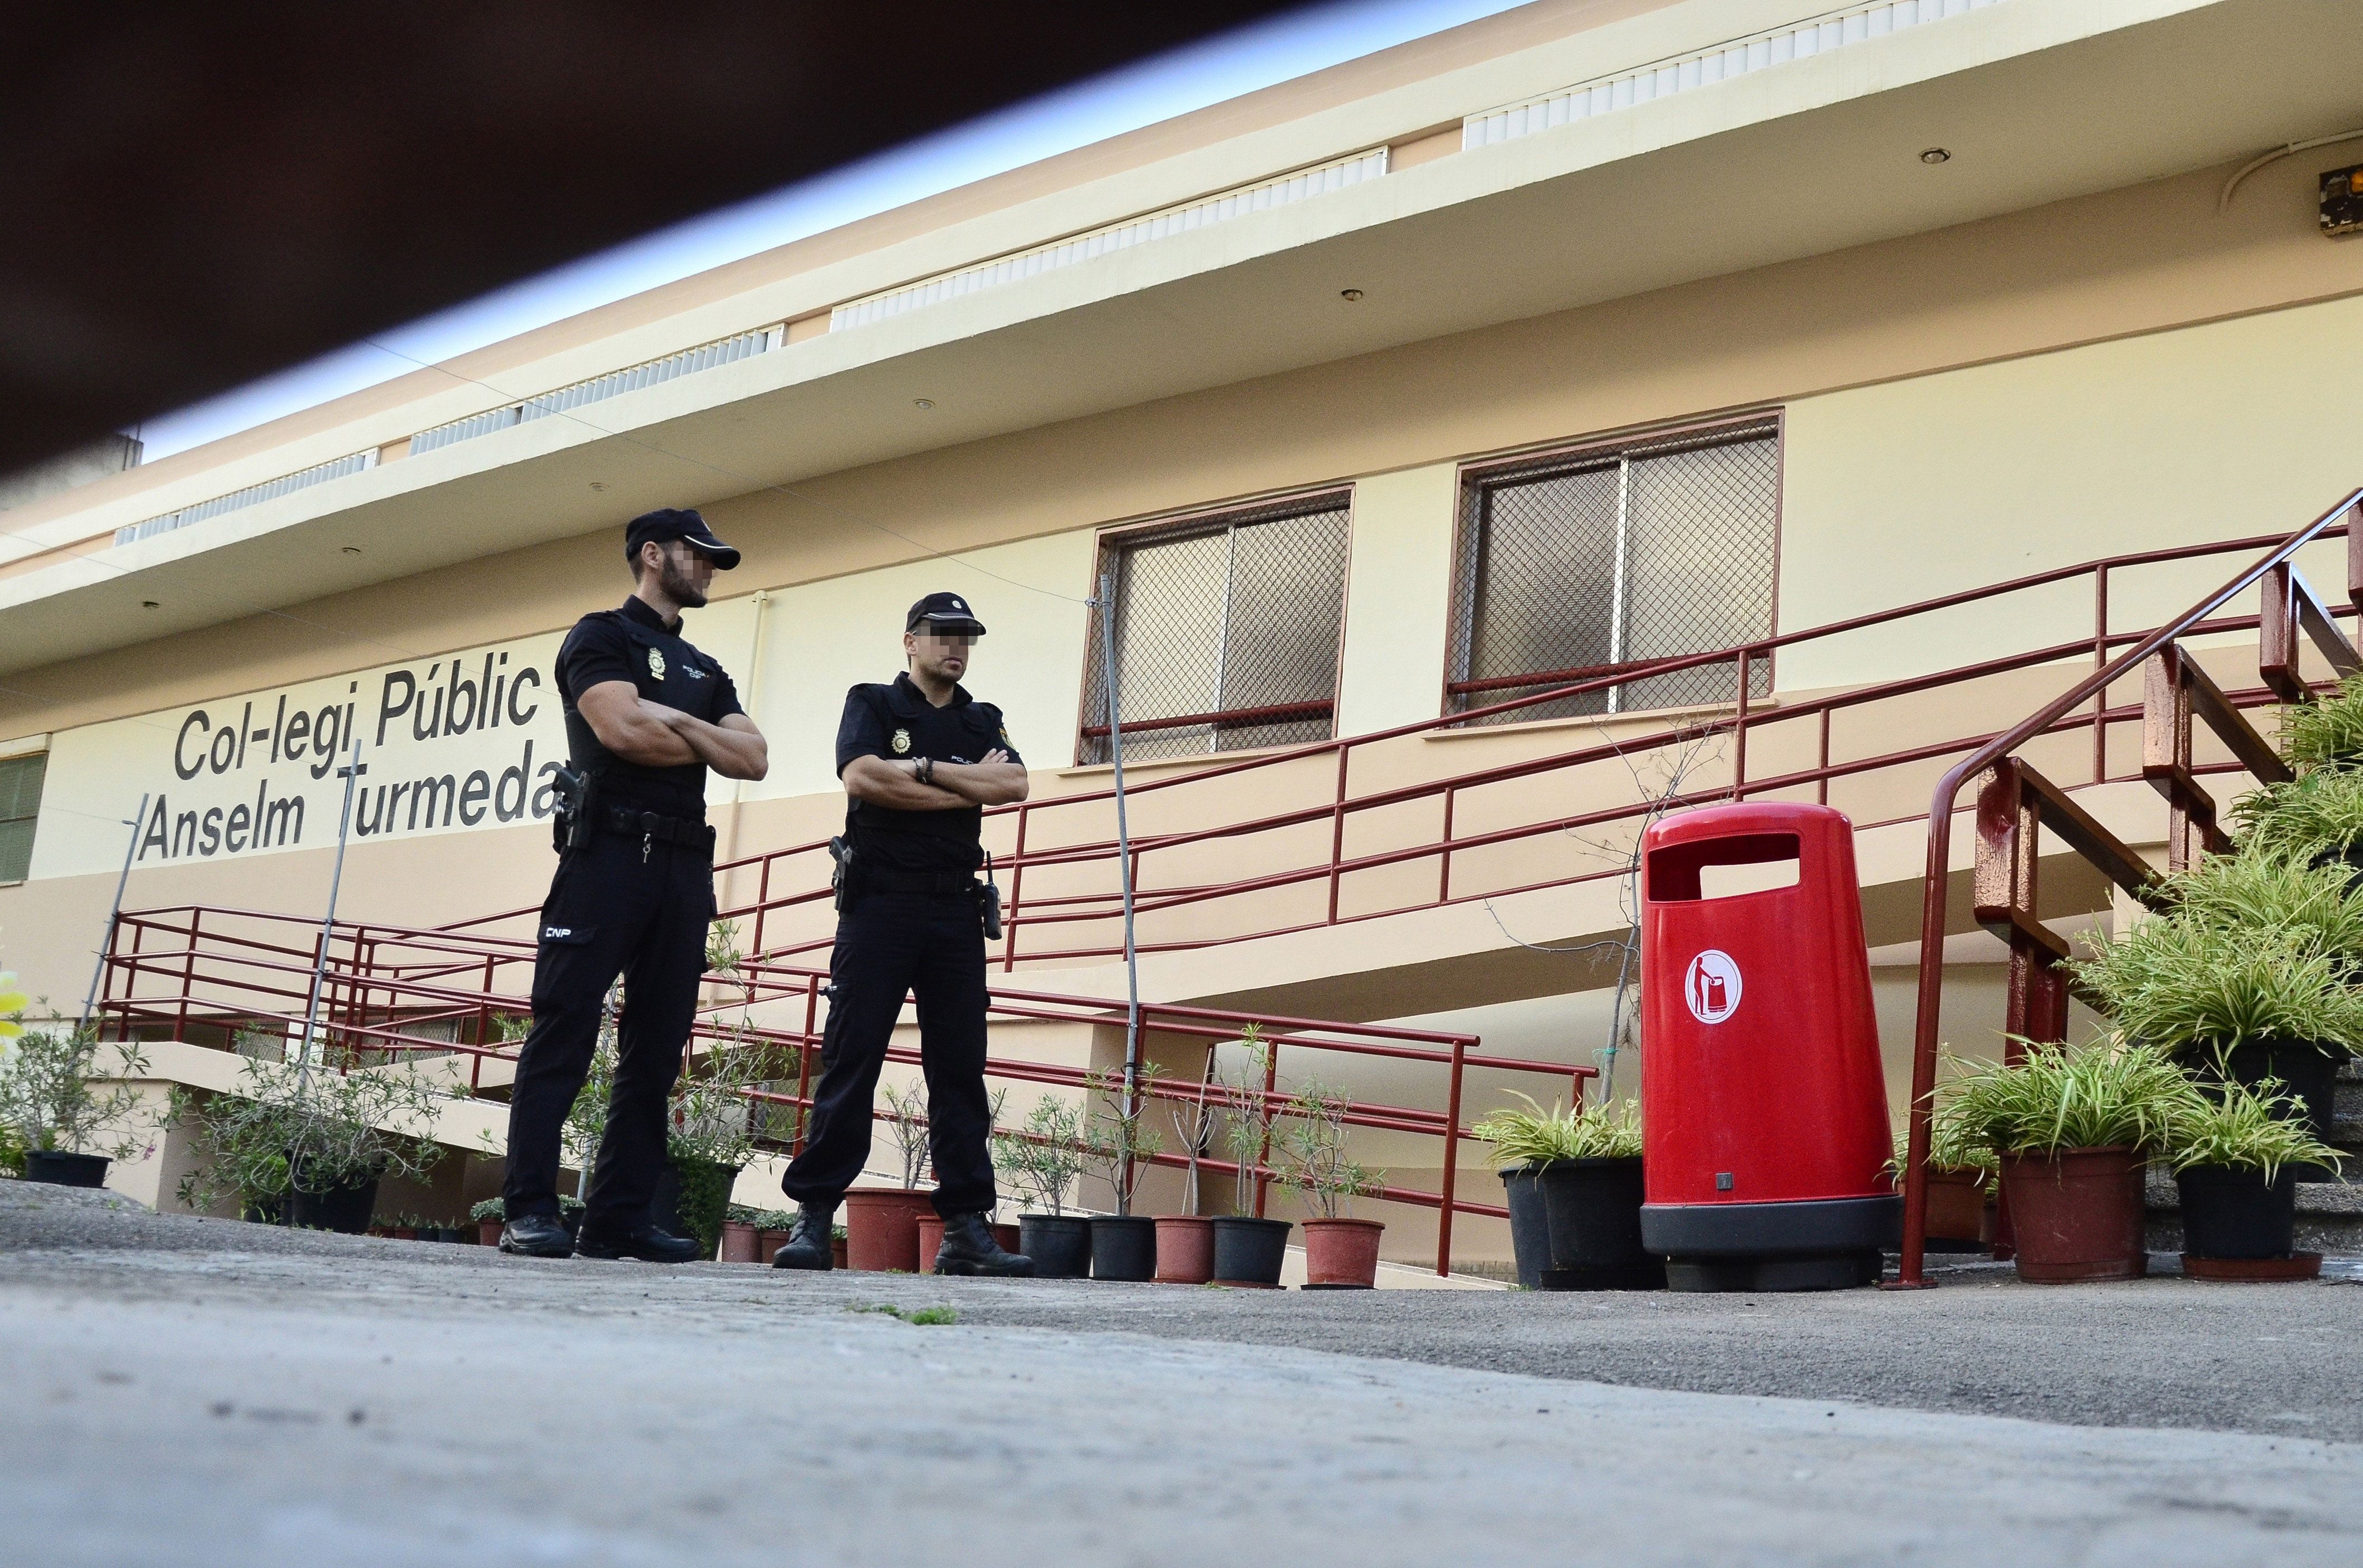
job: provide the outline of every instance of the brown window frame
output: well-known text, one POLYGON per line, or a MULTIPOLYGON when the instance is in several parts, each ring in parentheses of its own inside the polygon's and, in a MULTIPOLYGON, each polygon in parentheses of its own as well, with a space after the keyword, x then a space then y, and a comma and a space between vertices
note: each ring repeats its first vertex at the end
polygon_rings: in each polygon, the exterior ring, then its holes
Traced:
MULTIPOLYGON (((1439 717, 1458 719, 1470 710, 1513 699, 1516 695, 1628 672, 1638 679, 1670 656, 1476 679, 1459 673, 1471 655, 1476 626, 1476 532, 1483 524, 1486 492, 1503 485, 1573 472, 1640 450, 1688 450, 1769 437, 1773 442, 1772 515, 1766 639, 1778 637, 1786 485, 1786 409, 1773 406, 1611 432, 1464 462, 1458 473, 1446 660, 1439 693, 1439 717)), ((1775 655, 1770 651, 1749 659, 1750 700, 1775 688, 1775 655)), ((1495 719, 1475 721, 1485 728, 1565 721, 1570 716, 1546 712, 1525 717, 1514 711, 1495 719)), ((1612 708, 1603 714, 1575 716, 1603 721, 1647 712, 1676 712, 1707 704, 1685 703, 1668 707, 1612 708)), ((1736 703, 1736 691, 1719 702, 1736 703)))
MULTIPOLYGON (((1281 522, 1292 517, 1336 511, 1345 514, 1344 560, 1341 564, 1333 678, 1326 697, 1270 706, 1234 708, 1124 723, 1126 736, 1193 727, 1285 722, 1297 718, 1326 717, 1329 740, 1336 740, 1342 693, 1355 518, 1356 485, 1345 481, 1136 520, 1102 528, 1095 538, 1090 594, 1096 598, 1102 579, 1115 570, 1115 559, 1126 550, 1249 519, 1258 524, 1281 522)), ((1093 743, 1108 736, 1104 709, 1097 692, 1102 647, 1097 614, 1087 617, 1073 766, 1105 766, 1109 759, 1092 755, 1093 743)), ((1325 740, 1294 740, 1257 746, 1155 758, 1127 758, 1128 762, 1223 762, 1259 751, 1323 743, 1325 740)), ((1123 626, 1118 624, 1118 657, 1122 658, 1123 626)))

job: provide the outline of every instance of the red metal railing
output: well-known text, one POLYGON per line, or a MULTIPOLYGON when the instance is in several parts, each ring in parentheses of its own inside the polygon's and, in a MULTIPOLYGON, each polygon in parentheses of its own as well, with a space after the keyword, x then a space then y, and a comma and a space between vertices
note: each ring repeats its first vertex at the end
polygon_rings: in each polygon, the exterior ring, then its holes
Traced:
MULTIPOLYGON (((324 936, 319 922, 295 916, 194 906, 126 913, 105 965, 97 1016, 112 1036, 189 1040, 194 1031, 256 1031, 282 1040, 300 1038, 324 939, 327 949, 319 1047, 350 1068, 447 1057, 466 1058, 465 1086, 471 1094, 504 1085, 486 1082, 487 1063, 513 1063, 516 1045, 498 1039, 501 1018, 527 1014, 534 944, 528 940, 396 926, 340 923, 324 936)), ((1259 1099, 1268 1112, 1286 1116, 1292 1101, 1281 1078, 1282 1052, 1417 1064, 1435 1070, 1443 1110, 1359 1101, 1345 1113, 1348 1126, 1437 1139, 1441 1150, 1437 1189, 1385 1184, 1366 1196, 1438 1211, 1437 1273, 1449 1273, 1456 1214, 1506 1218, 1505 1207, 1469 1200, 1457 1190, 1466 1078, 1471 1069, 1563 1082, 1579 1102, 1593 1068, 1479 1053, 1479 1037, 1464 1033, 1339 1022, 1228 1009, 1145 1004, 1141 1026, 1151 1041, 1202 1043, 1209 1051, 1255 1027, 1270 1051, 1259 1099)), ((757 959, 713 974, 692 1031, 691 1061, 725 1047, 764 1046, 794 1055, 796 1091, 751 1090, 747 1098, 760 1105, 808 1108, 826 971, 757 959)), ((1121 1001, 995 986, 990 993, 991 1019, 1123 1028, 1127 1009, 1121 1001)), ((1069 1089, 1087 1088, 1088 1070, 988 1051, 987 1078, 1069 1089)), ((1271 1184, 1285 1178, 1260 1157, 1248 1169, 1260 1216, 1271 1184)), ((1147 1093, 1179 1106, 1199 1097, 1197 1084, 1158 1081, 1147 1093)), ((1238 1162, 1201 1158, 1201 1172, 1237 1177, 1238 1162)), ((894 1048, 888 1060, 917 1064, 916 1049, 894 1048)), ((1187 1156, 1160 1152, 1152 1162, 1182 1169, 1187 1156)))
MULTIPOLYGON (((2196 781, 2201 773, 2244 771, 2265 782, 2290 776, 2286 767, 2241 715, 2244 707, 2311 699, 2312 687, 2300 673, 2300 633, 2313 642, 2337 677, 2363 670, 2363 659, 2293 564, 2308 543, 2345 537, 2349 614, 2363 606, 2363 490, 2357 490, 2307 526, 2283 538, 2242 542, 2269 551, 2173 619, 2137 638, 2108 638, 2103 621, 2096 628, 2094 672, 1946 770, 1929 805, 1905 1189, 1905 1223, 1899 1286, 1924 1285, 1927 1149, 1938 1051, 1953 819, 1964 784, 1983 777, 1977 810, 1975 917, 2007 941, 2012 954, 2004 1028, 2036 1042, 2064 1039, 2069 987, 2061 964, 2069 950, 2036 917, 2036 877, 2039 835, 2046 828, 2128 894, 2149 904, 2159 902, 2155 872, 2017 754, 2033 740, 2054 731, 2068 713, 2089 699, 2100 709, 2111 684, 2139 671, 2145 682, 2142 776, 2168 801, 2169 870, 2188 866, 2203 851, 2229 848, 2215 822, 2215 804, 2196 781), (2184 647, 2193 638, 2233 628, 2258 632, 2261 692, 2226 695, 2184 647), (2230 762, 2201 766, 2194 757, 2194 721, 2211 728, 2233 756, 2230 762), (2224 619, 2217 612, 2258 584, 2263 595, 2258 617, 2224 619), (2102 657, 2109 644, 2133 643, 2112 662, 2102 657)), ((2105 773, 2105 749, 2096 735, 2095 773, 2105 773)))
MULTIPOLYGON (((1621 840, 1663 810, 1715 800, 1792 794, 1848 806, 1863 828, 1922 819, 1915 799, 1926 771, 1991 742, 1998 724, 1895 747, 1891 732, 1933 704, 2024 712, 2023 683, 2081 657, 2097 672, 2148 631, 2111 629, 2110 610, 2130 583, 2155 599, 2160 585, 2133 577, 2280 544, 2269 536, 2124 554, 2067 566, 1725 650, 1624 667, 1485 707, 1353 737, 1264 752, 1129 784, 1135 818, 1198 810, 1210 820, 1186 827, 1137 828, 1131 843, 1143 952, 1175 951, 1627 875, 1620 856, 1600 855, 1590 868, 1568 866, 1566 839, 1581 833, 1621 840), (1355 759, 1411 751, 1397 773, 1434 767, 1418 751, 1474 719, 1523 710, 1663 673, 1728 664, 1735 683, 1727 706, 1636 734, 1609 736, 1545 754, 1357 791, 1355 759), (1871 658, 1888 657, 1903 639, 1990 629, 2000 601, 2082 584, 2091 595, 2092 635, 2015 650, 1922 674, 1837 686, 1809 695, 1751 696, 1747 676, 1773 654, 1845 651, 1847 639, 1883 637, 1871 658), (1649 795, 1627 776, 1634 762, 1704 741, 1727 747, 1703 782, 1672 796, 1649 795), (1409 840, 1365 850, 1348 843, 1363 825, 1393 826, 1409 840), (1294 787, 1316 796, 1294 806, 1240 816, 1242 802, 1264 806, 1294 787), (1589 811, 1548 809, 1578 790, 1610 798, 1589 811), (1209 863, 1226 853, 1242 863, 1233 874, 1208 875, 1209 863), (1406 814, 1426 809, 1436 826, 1401 832, 1406 814), (1403 873, 1432 862, 1435 876, 1414 885, 1403 873), (1392 873, 1380 897, 1348 897, 1392 873), (1841 731, 1852 728, 1876 740, 1849 748, 1841 731)), ((1115 841, 1095 832, 1114 792, 1092 788, 988 811, 988 840, 1005 884, 1003 965, 1109 958, 1120 953, 1115 841), (1059 823, 1082 823, 1072 842, 1054 842, 1059 823), (1064 928, 1085 940, 1045 944, 1041 938, 1064 928)), ((824 840, 762 852, 716 868, 730 890, 721 914, 739 923, 752 952, 777 959, 820 951, 830 940, 824 840)), ((2046 737, 2089 729, 2092 784, 2127 776, 2109 770, 2108 729, 2137 720, 2139 709, 2106 704, 2107 680, 2093 680, 2041 728, 2046 737)), ((2192 632, 2254 630, 2256 617, 2213 618, 2192 632)), ((1488 728, 1470 733, 1514 747, 1537 732, 1488 728)), ((2230 694, 2243 707, 2276 700, 2270 686, 2230 694)), ((532 913, 522 908, 454 926, 462 930, 532 913)))

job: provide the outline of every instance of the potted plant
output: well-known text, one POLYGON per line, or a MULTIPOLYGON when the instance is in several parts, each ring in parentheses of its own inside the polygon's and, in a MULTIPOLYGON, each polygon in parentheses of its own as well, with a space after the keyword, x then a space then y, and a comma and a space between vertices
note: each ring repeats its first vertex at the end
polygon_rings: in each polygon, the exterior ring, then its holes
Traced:
POLYGON ((1384 1173, 1368 1171, 1346 1153, 1350 1103, 1345 1095, 1315 1080, 1305 1082, 1292 1098, 1276 1133, 1285 1165, 1284 1180, 1302 1194, 1314 1215, 1304 1221, 1307 1289, 1367 1289, 1374 1286, 1384 1223, 1349 1216, 1350 1199, 1378 1192, 1384 1173))
POLYGON ((2233 808, 2242 851, 2290 857, 2318 864, 2344 863, 2351 873, 2363 867, 2363 770, 2349 766, 2313 768, 2293 780, 2264 784, 2246 795, 2233 808))
POLYGON ((2363 952, 2363 896, 2349 894, 2346 871, 2253 849, 2237 855, 2213 857, 2170 884, 2175 906, 2113 941, 2095 940, 2091 957, 2069 965, 2070 974, 2109 1012, 2128 1038, 2180 1056, 2201 1072, 2221 1070, 2251 1087, 2272 1079, 2291 1087, 2316 1139, 2328 1135, 2336 1070, 2363 1038, 2363 991, 2348 984, 2363 952))
POLYGON ((194 1125, 194 1167, 179 1183, 178 1196, 189 1207, 205 1207, 235 1195, 242 1208, 283 1202, 286 1224, 359 1234, 369 1226, 379 1182, 384 1176, 423 1180, 443 1153, 431 1136, 439 1109, 450 1097, 447 1092, 405 1069, 341 1069, 326 1063, 311 1064, 300 1057, 291 1062, 244 1061, 237 1088, 204 1098, 176 1091, 171 1118, 194 1125))
POLYGON ((2036 1284, 2135 1278, 2145 1273, 2143 1172, 2147 1156, 2167 1147, 2173 1128, 2190 1106, 2194 1086, 2162 1049, 2117 1038, 2080 1047, 2025 1042, 2019 1062, 1956 1065, 1958 1075, 1941 1091, 1935 1118, 1953 1147, 1988 1151, 1995 1160, 2013 1219, 2018 1277, 2036 1284))
POLYGON ((1065 1213, 1066 1194, 1083 1170, 1083 1128, 1081 1109, 1053 1095, 1040 1097, 1017 1132, 993 1134, 993 1162, 1029 1203, 1019 1218, 1020 1251, 1034 1261, 1036 1278, 1082 1278, 1091 1263, 1091 1226, 1088 1218, 1065 1213))
POLYGON ((888 1129, 900 1159, 901 1186, 894 1188, 854 1188, 844 1195, 849 1264, 854 1270, 918 1273, 932 1268, 932 1257, 922 1257, 918 1231, 920 1216, 932 1212, 931 1194, 918 1185, 928 1162, 927 1105, 924 1084, 915 1081, 906 1090, 890 1084, 882 1086, 888 1129))
POLYGON ((722 1228, 718 1261, 725 1262, 754 1262, 759 1261, 759 1212, 750 1207, 733 1203, 727 1205, 722 1228))
POLYGON ((140 1154, 150 1142, 158 1118, 146 1106, 139 1087, 125 1080, 143 1077, 150 1069, 143 1053, 134 1043, 102 1043, 90 1025, 58 1030, 22 1030, 22 997, 7 984, 0 984, 16 1004, 6 1021, 16 1032, 0 1062, 0 1120, 11 1143, 21 1151, 20 1165, 25 1180, 90 1188, 103 1185, 110 1162, 140 1154))
POLYGON ((1214 1284, 1248 1288, 1278 1288, 1291 1224, 1254 1214, 1259 1181, 1268 1173, 1275 1107, 1264 1082, 1272 1062, 1271 1046, 1252 1025, 1240 1035, 1242 1052, 1235 1072, 1221 1078, 1226 1120, 1225 1140, 1235 1164, 1234 1214, 1214 1218, 1214 1284))
POLYGON ((751 1222, 757 1229, 756 1254, 759 1261, 768 1262, 778 1249, 788 1242, 795 1217, 787 1211, 776 1209, 765 1209, 754 1212, 751 1222))
MULTIPOLYGON (((1989 1152, 1958 1147, 1958 1129, 1953 1123, 1932 1123, 1926 1171, 1926 1213, 1925 1243, 1928 1251, 1943 1252, 1972 1252, 1987 1249, 1992 1242, 1993 1198, 1998 1181, 1989 1152)), ((1897 1129, 1888 1174, 1896 1193, 1903 1193, 1908 1155, 1908 1128, 1897 1129)))
POLYGON ((1548 1113, 1526 1097, 1528 1124, 1517 1155, 1530 1165, 1544 1210, 1548 1259, 1541 1272, 1541 1288, 1557 1290, 1657 1289, 1665 1285, 1664 1262, 1647 1252, 1641 1240, 1640 1211, 1644 1196, 1642 1128, 1636 1105, 1628 1100, 1613 1108, 1578 1105, 1562 1112, 1556 1103, 1548 1113))
POLYGON ((1091 1218, 1092 1278, 1137 1283, 1151 1280, 1157 1272, 1157 1245, 1154 1220, 1130 1213, 1139 1180, 1162 1147, 1162 1134, 1147 1121, 1152 1087, 1159 1074, 1156 1064, 1144 1062, 1137 1075, 1135 1092, 1127 1096, 1122 1073, 1087 1073, 1086 1091, 1092 1108, 1086 1119, 1082 1150, 1086 1170, 1103 1176, 1115 1194, 1115 1214, 1091 1218))
POLYGON ((1212 1095, 1214 1059, 1210 1051, 1204 1074, 1193 1098, 1173 1100, 1171 1109, 1175 1130, 1186 1154, 1184 1213, 1155 1218, 1157 1259, 1155 1279, 1163 1284, 1205 1284, 1214 1278, 1214 1235, 1212 1219, 1201 1215, 1200 1165, 1220 1124, 1220 1102, 1212 1095))
POLYGON ((475 1223, 478 1244, 496 1248, 505 1221, 505 1200, 496 1195, 479 1202, 471 1207, 469 1218, 475 1223))
POLYGON ((2281 710, 2280 740, 2282 755, 2301 773, 2352 767, 2363 762, 2363 673, 2345 676, 2336 692, 2325 699, 2287 705, 2281 710))
POLYGON ((650 1212, 657 1225, 700 1241, 709 1257, 718 1255, 731 1190, 754 1151, 757 1103, 748 1092, 778 1074, 781 1051, 744 1034, 713 1048, 686 1066, 671 1098, 666 1167, 660 1173, 650 1212))
MULTIPOLYGON (((2292 1260, 2297 1166, 2336 1166, 2344 1156, 2314 1138, 2293 1118, 2282 1097, 2233 1082, 2221 1082, 2194 1095, 2169 1131, 2168 1151, 2179 1188, 2186 1273, 2203 1273, 2210 1262, 2292 1260)), ((2318 1254, 2311 1269, 2280 1272, 2278 1277, 2306 1277, 2319 1271, 2318 1254)))
POLYGON ((1558 1156, 1563 1140, 1558 1125, 1567 1115, 1557 1103, 1546 1113, 1531 1096, 1519 1094, 1528 1109, 1501 1108, 1472 1125, 1471 1134, 1492 1145, 1493 1167, 1504 1186, 1512 1236, 1514 1272, 1522 1289, 1542 1289, 1542 1274, 1550 1265, 1547 1210, 1537 1178, 1542 1168, 1558 1156))

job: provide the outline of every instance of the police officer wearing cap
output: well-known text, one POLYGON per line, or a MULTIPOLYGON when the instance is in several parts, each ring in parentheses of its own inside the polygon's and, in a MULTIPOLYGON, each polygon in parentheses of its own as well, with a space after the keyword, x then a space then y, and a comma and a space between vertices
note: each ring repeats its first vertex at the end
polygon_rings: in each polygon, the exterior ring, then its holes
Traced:
POLYGON ((704 606, 714 572, 738 566, 740 552, 717 539, 696 510, 660 509, 629 523, 625 549, 637 585, 619 609, 582 617, 563 642, 555 665, 572 766, 562 775, 557 827, 560 860, 541 914, 532 993, 533 1026, 521 1049, 512 1098, 502 1251, 533 1256, 692 1261, 703 1249, 654 1225, 649 1207, 667 1148, 667 1098, 682 1064, 702 976, 715 903, 712 879, 713 829, 704 822, 706 772, 758 781, 768 772, 767 748, 719 663, 682 639, 682 611, 704 606), (605 998, 619 973, 626 982, 612 1099, 587 1193, 579 1239, 561 1226, 557 1184, 562 1125, 582 1085, 594 1051, 605 998))
POLYGON ((986 1055, 986 919, 998 920, 995 895, 980 881, 982 807, 1026 799, 1029 782, 997 707, 973 699, 959 683, 983 628, 961 595, 938 592, 918 601, 906 615, 906 672, 889 685, 857 684, 848 694, 837 741, 837 766, 849 800, 846 831, 837 843, 839 917, 831 961, 831 1001, 806 1144, 791 1163, 782 1184, 801 1207, 790 1241, 774 1254, 774 1267, 827 1271, 835 1210, 871 1151, 876 1084, 906 995, 916 995, 937 1207, 946 1225, 934 1270, 946 1274, 1031 1274, 1031 1260, 999 1248, 985 1223, 998 1195, 988 1149, 992 1118, 983 1082, 986 1055))

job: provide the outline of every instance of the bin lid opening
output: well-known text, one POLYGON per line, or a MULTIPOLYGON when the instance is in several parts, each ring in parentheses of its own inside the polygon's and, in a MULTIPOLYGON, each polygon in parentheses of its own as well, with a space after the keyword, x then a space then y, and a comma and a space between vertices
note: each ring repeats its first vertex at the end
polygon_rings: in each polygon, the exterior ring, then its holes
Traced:
POLYGON ((1653 903, 1686 902, 1741 895, 1795 885, 1800 877, 1800 839, 1794 832, 1742 835, 1668 845, 1652 851, 1646 859, 1646 895, 1653 903))

